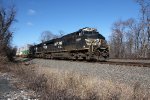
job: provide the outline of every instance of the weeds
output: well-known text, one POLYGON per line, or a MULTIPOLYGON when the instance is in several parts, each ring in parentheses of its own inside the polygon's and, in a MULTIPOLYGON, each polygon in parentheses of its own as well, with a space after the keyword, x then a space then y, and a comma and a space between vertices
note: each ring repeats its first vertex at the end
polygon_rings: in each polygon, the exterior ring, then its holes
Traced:
POLYGON ((149 100, 150 98, 149 90, 143 89, 141 85, 137 82, 133 87, 130 87, 124 84, 120 84, 114 83, 110 81, 94 79, 94 78, 87 75, 82 75, 72 72, 65 72, 60 70, 50 69, 45 67, 45 68, 38 67, 33 65, 30 65, 26 66, 22 64, 8 64, 10 65, 4 67, 3 69, 7 69, 7 71, 10 71, 14 73, 21 78, 26 85, 26 87, 35 91, 39 97, 40 100, 149 100))

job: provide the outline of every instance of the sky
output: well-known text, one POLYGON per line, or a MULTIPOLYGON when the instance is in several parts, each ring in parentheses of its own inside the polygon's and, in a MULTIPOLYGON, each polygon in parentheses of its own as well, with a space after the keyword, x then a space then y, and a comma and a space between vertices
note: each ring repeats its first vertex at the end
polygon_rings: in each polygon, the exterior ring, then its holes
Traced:
POLYGON ((66 34, 77 31, 78 30, 85 27, 90 27, 95 28, 108 40, 111 33, 111 28, 114 22, 120 19, 125 20, 129 18, 138 18, 139 16, 139 9, 138 5, 133 1, 135 0, 3 0, 3 4, 7 7, 8 7, 13 3, 16 7, 17 12, 16 19, 17 21, 12 25, 12 29, 14 32, 13 45, 19 47, 23 46, 27 44, 39 43, 41 34, 44 31, 49 31, 53 33, 54 34, 59 35, 59 32, 62 31, 66 34))

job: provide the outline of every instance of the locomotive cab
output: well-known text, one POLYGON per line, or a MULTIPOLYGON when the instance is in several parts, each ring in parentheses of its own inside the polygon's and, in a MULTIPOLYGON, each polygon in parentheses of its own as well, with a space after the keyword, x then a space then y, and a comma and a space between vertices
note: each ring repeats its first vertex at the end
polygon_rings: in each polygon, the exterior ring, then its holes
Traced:
POLYGON ((98 30, 91 28, 86 28, 81 30, 83 31, 81 32, 85 40, 86 46, 88 49, 89 47, 89 51, 91 55, 94 55, 98 57, 93 57, 98 59, 101 58, 107 59, 109 56, 109 49, 106 41, 104 37, 100 34, 98 34, 100 33, 96 31, 98 30))

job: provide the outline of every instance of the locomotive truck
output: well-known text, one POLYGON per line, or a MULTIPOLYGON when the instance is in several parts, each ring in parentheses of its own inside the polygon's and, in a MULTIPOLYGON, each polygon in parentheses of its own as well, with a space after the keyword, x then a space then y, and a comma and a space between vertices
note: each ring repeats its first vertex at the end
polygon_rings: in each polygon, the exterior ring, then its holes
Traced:
POLYGON ((105 39, 105 37, 100 34, 97 30, 98 29, 93 28, 85 27, 87 28, 83 28, 77 31, 63 36, 59 38, 57 38, 44 42, 41 43, 30 47, 29 53, 30 57, 43 58, 56 59, 70 59, 75 60, 82 59, 87 60, 94 59, 99 61, 108 59, 109 57, 109 48, 105 39))

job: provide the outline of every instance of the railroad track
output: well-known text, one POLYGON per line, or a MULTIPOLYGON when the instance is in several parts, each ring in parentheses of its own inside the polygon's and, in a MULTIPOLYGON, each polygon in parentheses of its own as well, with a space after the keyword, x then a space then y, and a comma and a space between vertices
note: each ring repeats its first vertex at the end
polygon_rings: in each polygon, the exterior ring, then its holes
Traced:
POLYGON ((150 63, 140 62, 135 62, 131 61, 133 62, 128 61, 130 62, 124 61, 126 62, 120 61, 81 61, 83 60, 79 61, 79 60, 76 62, 80 62, 91 63, 95 63, 104 64, 117 65, 131 66, 144 67, 149 67, 150 69, 150 63))
MULTIPOLYGON (((83 60, 76 60, 74 61, 74 60, 65 60, 65 61, 70 61, 70 62, 99 63, 99 64, 110 64, 110 65, 124 65, 125 66, 149 67, 150 68, 150 62, 145 63, 145 62, 136 62, 136 59, 135 62, 134 61, 110 61, 108 60, 108 61, 101 61, 101 62, 100 61, 83 61, 83 60)), ((53 60, 58 60, 58 59, 53 59, 53 60)), ((63 61, 64 59, 63 60, 61 59, 63 61)), ((49 59, 50 60, 50 59, 49 59)), ((60 60, 60 59, 59 59, 60 60)))
POLYGON ((99 62, 97 63, 104 64, 108 64, 115 65, 119 65, 132 66, 145 67, 150 67, 150 63, 136 62, 121 62, 111 61, 108 61, 104 62, 99 62))

